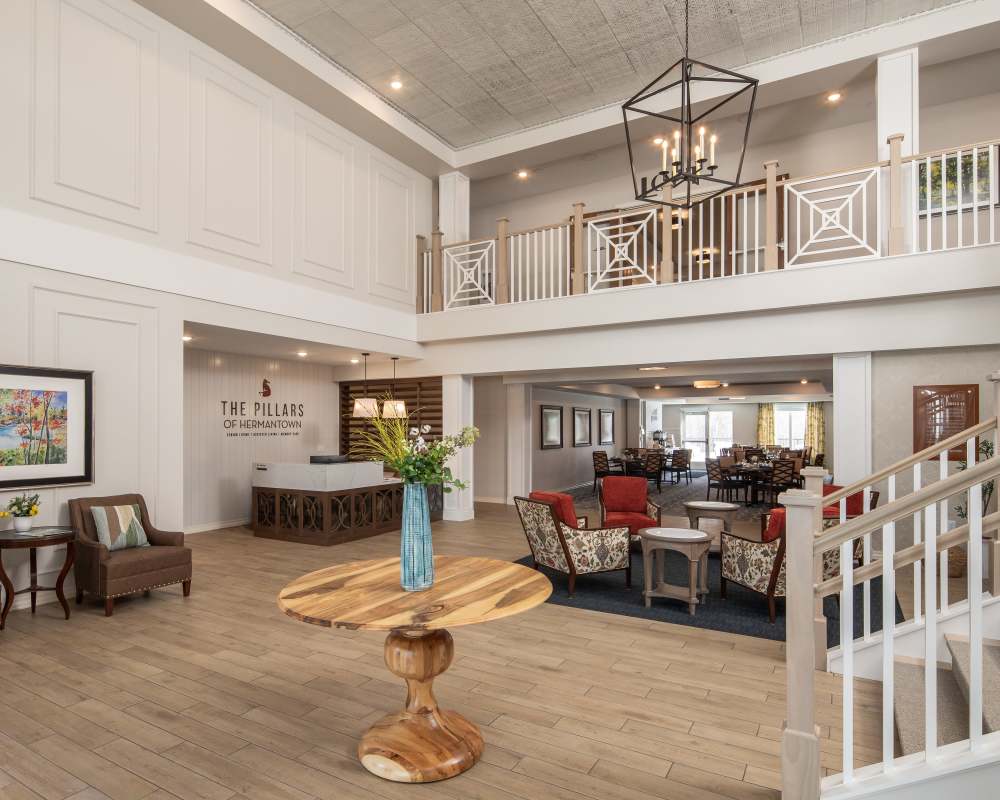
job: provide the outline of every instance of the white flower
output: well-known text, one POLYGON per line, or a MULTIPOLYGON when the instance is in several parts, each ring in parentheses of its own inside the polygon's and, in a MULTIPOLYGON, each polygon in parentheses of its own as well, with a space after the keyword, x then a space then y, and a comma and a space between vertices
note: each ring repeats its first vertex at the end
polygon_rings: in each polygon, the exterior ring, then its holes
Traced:
POLYGON ((421 433, 426 434, 430 433, 431 431, 431 426, 428 424, 426 424, 421 427, 421 433))
POLYGON ((412 426, 409 430, 409 436, 413 437, 417 436, 419 432, 417 428, 412 426))

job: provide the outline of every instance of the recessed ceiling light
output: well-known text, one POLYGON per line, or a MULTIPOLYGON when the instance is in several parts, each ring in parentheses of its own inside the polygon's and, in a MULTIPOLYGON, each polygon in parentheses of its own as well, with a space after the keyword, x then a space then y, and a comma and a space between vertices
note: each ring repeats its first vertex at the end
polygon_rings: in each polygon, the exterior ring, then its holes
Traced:
POLYGON ((722 382, 721 386, 724 387, 728 387, 729 385, 729 383, 727 382, 722 382))
POLYGON ((186 334, 182 336, 182 341, 187 342, 188 342, 192 341, 193 337, 190 335, 186 335, 186 334))
POLYGON ((403 85, 399 79, 395 79, 390 82, 390 87, 394 90, 400 90, 403 85))
POLYGON ((529 172, 525 169, 520 169, 516 174, 518 178, 523 180, 529 178, 529 172))
POLYGON ((842 93, 835 91, 828 94, 826 98, 827 102, 833 104, 838 103, 842 98, 842 93))
POLYGON ((729 399, 733 401, 737 401, 746 400, 746 396, 731 396, 729 399))
POLYGON ((350 361, 351 364, 356 364, 360 363, 360 359, 356 358, 351 358, 350 361))
POLYGON ((802 385, 808 384, 809 380, 804 378, 800 380, 800 384, 804 384, 802 385))
POLYGON ((667 369, 663 366, 648 366, 644 367, 639 367, 638 370, 641 371, 658 371, 667 369))
POLYGON ((653 386, 654 390, 660 390, 661 386, 658 384, 657 384, 653 386))
POLYGON ((662 145, 663 141, 664 141, 663 137, 659 136, 655 138, 654 137, 653 143, 656 145, 662 145))
POLYGON ((697 380, 693 382, 694 388, 701 389, 717 389, 722 385, 720 381, 716 380, 697 380))
POLYGON ((300 357, 305 357, 308 355, 307 351, 302 350, 304 351, 298 351, 297 354, 300 357))

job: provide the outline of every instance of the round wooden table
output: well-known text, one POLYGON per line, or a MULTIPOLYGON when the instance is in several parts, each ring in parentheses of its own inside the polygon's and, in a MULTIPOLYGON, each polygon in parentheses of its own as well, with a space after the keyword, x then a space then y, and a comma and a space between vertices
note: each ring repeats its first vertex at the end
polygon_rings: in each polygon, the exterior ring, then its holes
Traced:
POLYGON ((10 610, 15 595, 30 592, 32 614, 36 609, 36 596, 38 591, 54 591, 62 607, 67 621, 70 616, 70 610, 63 591, 64 580, 74 562, 74 547, 75 533, 72 528, 66 527, 47 526, 33 529, 29 534, 18 534, 11 530, 0 532, 0 583, 3 587, 5 596, 3 607, 0 613, 0 630, 4 629, 7 616, 10 610), (54 545, 66 544, 66 553, 63 565, 54 586, 38 586, 37 557, 37 548, 54 545), (30 575, 30 585, 23 589, 15 591, 12 582, 2 566, 2 551, 6 549, 23 549, 29 547, 30 575))
POLYGON ((440 709, 432 691, 433 679, 447 670, 453 660, 454 645, 448 627, 476 624, 515 615, 543 603, 553 591, 550 581, 539 572, 514 563, 478 557, 435 556, 434 563, 436 580, 432 588, 419 592, 405 592, 400 586, 400 563, 398 558, 353 562, 323 569, 303 576, 286 585, 279 594, 278 605, 286 614, 305 622, 328 627, 389 631, 383 652, 388 669, 407 683, 406 708, 377 721, 363 736, 357 751, 363 766, 376 775, 395 782, 422 783, 453 777, 474 765, 485 747, 479 728, 456 712, 440 709))

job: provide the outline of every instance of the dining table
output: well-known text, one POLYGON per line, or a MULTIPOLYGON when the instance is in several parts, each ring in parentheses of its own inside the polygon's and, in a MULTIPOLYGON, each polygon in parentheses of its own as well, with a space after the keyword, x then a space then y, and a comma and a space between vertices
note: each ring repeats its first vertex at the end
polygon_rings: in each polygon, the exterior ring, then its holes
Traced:
POLYGON ((728 471, 749 482, 749 495, 746 502, 747 506, 755 505, 760 502, 759 489, 760 485, 768 480, 773 470, 772 466, 765 462, 743 462, 727 467, 728 471))

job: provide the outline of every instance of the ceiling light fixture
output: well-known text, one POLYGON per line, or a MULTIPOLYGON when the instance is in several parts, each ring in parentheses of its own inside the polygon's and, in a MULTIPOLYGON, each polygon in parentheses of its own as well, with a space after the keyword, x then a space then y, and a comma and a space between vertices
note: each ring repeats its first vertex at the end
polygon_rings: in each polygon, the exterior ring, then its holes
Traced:
POLYGON ((804 378, 800 380, 800 384, 804 384, 803 385, 808 384, 808 379, 804 378))
POLYGON ((377 399, 367 397, 367 357, 371 354, 365 351, 362 355, 364 362, 364 372, 363 397, 355 399, 352 415, 353 418, 373 418, 378 416, 378 404, 377 399))
POLYGON ((519 179, 524 180, 529 177, 529 172, 524 169, 520 169, 516 174, 519 179))
POLYGON ((656 136, 653 141, 653 144, 658 146, 663 144, 664 140, 664 138, 660 136, 656 136))
POLYGON ((307 357, 308 355, 307 351, 302 350, 297 352, 297 355, 302 358, 307 357))
POLYGON ((400 90, 403 85, 399 79, 395 79, 390 82, 390 87, 394 90, 400 90))
POLYGON ((729 387, 729 383, 727 382, 722 382, 721 385, 723 387, 729 387))
POLYGON ((758 85, 757 79, 691 59, 689 55, 689 0, 685 0, 684 54, 677 62, 624 103, 622 111, 634 191, 637 200, 681 208, 690 208, 739 185, 758 85), (706 129, 707 117, 727 105, 726 116, 732 115, 729 104, 746 93, 750 93, 742 144, 738 157, 734 155, 727 169, 721 169, 716 156, 717 136, 706 129), (672 143, 660 137, 659 165, 650 164, 647 155, 634 152, 629 124, 648 117, 669 121, 679 126, 672 134, 672 143), (665 103, 671 103, 674 88, 680 88, 679 117, 664 109, 665 103), (729 93, 718 101, 716 94, 720 85, 732 84, 729 93), (637 166, 636 158, 641 157, 647 163, 637 166), (705 110, 693 111, 700 103, 705 110), (696 188, 702 193, 692 197, 696 188))
POLYGON ((193 337, 190 335, 186 335, 186 334, 182 336, 182 341, 187 342, 188 342, 192 341, 193 337))
POLYGON ((383 402, 382 413, 383 418, 405 418, 408 416, 405 403, 404 401, 395 399, 396 364, 399 359, 398 357, 391 357, 393 364, 393 375, 389 399, 387 399, 383 402))
POLYGON ((661 386, 658 384, 657 384, 653 386, 654 390, 660 390, 661 386))
POLYGON ((827 102, 833 104, 838 103, 842 98, 842 93, 836 91, 828 94, 826 98, 827 102))
POLYGON ((356 358, 350 358, 350 363, 355 365, 359 363, 360 363, 360 359, 356 358))
POLYGON ((647 366, 643 367, 639 367, 638 370, 641 371, 659 371, 667 369, 666 367, 662 366, 647 366))
POLYGON ((697 380, 693 382, 694 388, 701 389, 716 389, 721 387, 722 383, 717 380, 697 380))

